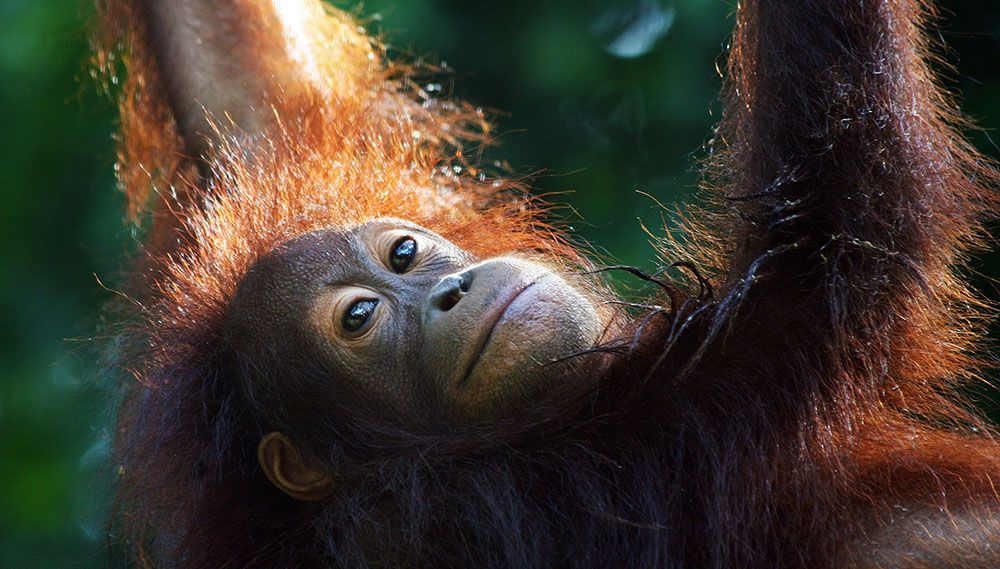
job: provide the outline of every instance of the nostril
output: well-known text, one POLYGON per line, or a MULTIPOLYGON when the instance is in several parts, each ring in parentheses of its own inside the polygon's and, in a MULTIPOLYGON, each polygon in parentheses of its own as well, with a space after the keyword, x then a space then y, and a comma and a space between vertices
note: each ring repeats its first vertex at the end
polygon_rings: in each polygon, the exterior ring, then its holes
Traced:
POLYGON ((456 305, 459 301, 461 299, 462 293, 460 289, 456 289, 448 292, 441 300, 439 307, 441 311, 448 311, 456 305))
POLYGON ((451 310, 462 298, 470 288, 472 279, 470 275, 465 273, 461 274, 454 274, 446 276, 435 286, 430 295, 430 302, 433 307, 440 311, 445 312, 451 310))

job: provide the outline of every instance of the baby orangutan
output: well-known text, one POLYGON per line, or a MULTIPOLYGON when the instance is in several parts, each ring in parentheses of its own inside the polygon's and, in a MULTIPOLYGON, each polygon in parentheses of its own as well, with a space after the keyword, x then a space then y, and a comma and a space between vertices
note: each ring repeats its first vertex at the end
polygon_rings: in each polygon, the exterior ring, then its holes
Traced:
POLYGON ((892 569, 944 567, 1000 567, 1000 449, 987 422, 954 393, 978 375, 981 303, 959 272, 995 209, 996 171, 960 135, 930 66, 927 2, 919 0, 744 0, 739 3, 723 94, 724 110, 705 169, 705 205, 683 223, 684 240, 659 241, 655 271, 616 267, 648 282, 656 293, 627 303, 595 278, 598 269, 518 183, 480 170, 470 150, 490 142, 491 127, 477 108, 429 96, 353 19, 314 0, 101 0, 103 28, 97 62, 111 74, 124 57, 119 176, 134 218, 148 230, 127 295, 137 307, 121 335, 120 364, 128 377, 115 435, 116 508, 122 543, 137 565, 176 568, 706 568, 892 569))

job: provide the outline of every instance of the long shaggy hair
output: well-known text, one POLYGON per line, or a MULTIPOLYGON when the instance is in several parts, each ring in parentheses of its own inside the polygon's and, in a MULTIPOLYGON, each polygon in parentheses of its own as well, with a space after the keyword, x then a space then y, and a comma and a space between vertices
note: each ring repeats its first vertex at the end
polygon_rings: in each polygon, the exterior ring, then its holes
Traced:
POLYGON ((268 139, 247 140, 217 116, 218 140, 207 176, 186 150, 163 92, 163 81, 146 41, 145 23, 128 0, 102 0, 95 63, 111 77, 122 75, 119 176, 132 218, 149 232, 130 290, 139 318, 121 332, 129 347, 120 364, 129 374, 116 432, 118 522, 135 556, 143 565, 175 567, 466 567, 692 567, 819 566, 846 561, 846 543, 863 543, 899 503, 940 509, 996 506, 997 447, 985 426, 955 395, 955 388, 976 377, 984 306, 956 274, 970 248, 981 244, 983 216, 993 207, 996 172, 954 129, 962 124, 930 73, 924 24, 930 15, 923 2, 782 1, 780 11, 750 0, 739 5, 724 94, 725 110, 706 169, 706 205, 686 226, 684 242, 665 240, 660 254, 673 262, 674 277, 625 269, 663 288, 643 305, 622 312, 620 334, 599 347, 613 363, 601 380, 561 404, 549 400, 492 424, 407 427, 343 400, 334 413, 292 427, 290 436, 337 474, 336 492, 322 503, 297 503, 274 489, 258 470, 255 449, 276 404, 298 396, 248 397, 239 372, 254 360, 233 357, 221 333, 228 305, 241 279, 262 255, 302 233, 395 215, 426 226, 480 257, 527 251, 568 272, 593 269, 517 182, 480 172, 473 157, 492 132, 481 111, 462 103, 431 98, 410 79, 423 70, 385 63, 383 49, 343 13, 315 9, 296 38, 327 48, 312 74, 320 81, 271 95, 277 125, 268 139))

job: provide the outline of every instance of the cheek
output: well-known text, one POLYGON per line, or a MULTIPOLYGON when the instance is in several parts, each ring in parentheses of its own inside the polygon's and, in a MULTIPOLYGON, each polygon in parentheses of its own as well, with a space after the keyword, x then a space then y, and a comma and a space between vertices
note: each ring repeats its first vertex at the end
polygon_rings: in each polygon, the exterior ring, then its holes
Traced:
POLYGON ((370 332, 361 338, 351 339, 340 338, 330 331, 326 315, 319 311, 306 333, 312 344, 314 355, 330 373, 332 381, 338 383, 330 389, 356 394, 361 398, 371 398, 391 408, 406 410, 414 408, 417 400, 417 361, 416 347, 419 331, 406 315, 384 314, 370 332))
POLYGON ((548 288, 537 291, 530 289, 514 301, 499 322, 493 337, 495 350, 491 350, 487 357, 502 367, 511 365, 517 360, 531 360, 535 365, 524 366, 525 373, 529 373, 532 367, 541 367, 581 349, 590 347, 599 332, 594 325, 597 319, 592 305, 583 298, 569 290, 548 288))

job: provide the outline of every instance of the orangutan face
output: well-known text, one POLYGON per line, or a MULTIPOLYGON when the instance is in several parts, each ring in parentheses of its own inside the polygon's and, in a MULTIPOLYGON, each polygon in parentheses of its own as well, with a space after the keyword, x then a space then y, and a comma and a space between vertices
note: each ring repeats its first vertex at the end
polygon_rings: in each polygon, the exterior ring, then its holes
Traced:
POLYGON ((344 230, 326 230, 308 234, 286 243, 260 261, 243 281, 229 317, 231 322, 276 346, 290 358, 317 358, 331 373, 330 381, 349 382, 354 387, 404 409, 412 409, 429 393, 457 417, 477 419, 497 416, 551 387, 573 381, 572 367, 561 359, 593 346, 605 328, 606 318, 595 306, 586 287, 578 278, 559 275, 542 264, 513 255, 480 260, 428 229, 403 221, 385 218, 344 230))

